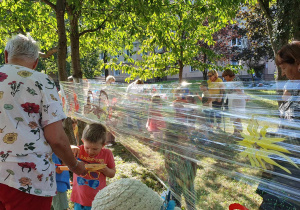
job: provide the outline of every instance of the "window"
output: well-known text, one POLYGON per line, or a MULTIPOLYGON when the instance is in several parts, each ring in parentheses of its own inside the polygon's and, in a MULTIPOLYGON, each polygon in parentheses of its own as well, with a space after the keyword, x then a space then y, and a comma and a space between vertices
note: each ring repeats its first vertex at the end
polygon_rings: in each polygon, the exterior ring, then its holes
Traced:
POLYGON ((239 38, 234 38, 236 39, 232 39, 231 42, 231 46, 241 46, 242 44, 242 40, 239 38))
POLYGON ((230 63, 232 65, 239 65, 239 62, 236 60, 231 60, 230 63))
POLYGON ((126 55, 128 56, 132 56, 132 53, 131 55, 130 50, 126 50, 126 55))
POLYGON ((120 70, 114 70, 114 76, 116 76, 120 75, 120 70))
POLYGON ((200 71, 194 67, 190 66, 190 72, 191 72, 200 71))

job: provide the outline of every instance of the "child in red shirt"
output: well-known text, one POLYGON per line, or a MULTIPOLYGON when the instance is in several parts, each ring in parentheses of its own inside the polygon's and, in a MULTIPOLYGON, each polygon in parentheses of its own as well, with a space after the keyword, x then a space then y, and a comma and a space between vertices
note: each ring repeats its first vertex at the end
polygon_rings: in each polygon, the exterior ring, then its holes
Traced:
POLYGON ((90 171, 86 176, 82 177, 78 176, 75 173, 73 176, 73 187, 71 197, 71 201, 74 202, 74 210, 86 210, 91 209, 92 203, 96 194, 102 189, 106 186, 106 177, 113 178, 116 172, 114 158, 112 152, 108 149, 104 148, 106 140, 107 132, 106 128, 100 124, 91 124, 87 125, 83 132, 82 139, 83 145, 79 146, 71 146, 73 152, 76 157, 83 161, 87 164, 106 164, 106 167, 97 171, 90 171))
POLYGON ((163 116, 161 112, 162 107, 162 103, 161 98, 159 95, 153 95, 151 100, 151 104, 149 109, 149 113, 146 127, 148 131, 152 134, 154 138, 162 138, 162 130, 166 127, 165 122, 163 118, 163 116))

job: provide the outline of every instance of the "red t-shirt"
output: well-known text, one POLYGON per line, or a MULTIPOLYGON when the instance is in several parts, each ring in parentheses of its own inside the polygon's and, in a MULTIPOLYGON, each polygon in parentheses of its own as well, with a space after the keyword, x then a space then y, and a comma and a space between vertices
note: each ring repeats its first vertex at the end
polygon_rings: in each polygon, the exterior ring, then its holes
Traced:
MULTIPOLYGON (((106 176, 103 174, 99 172, 92 172, 84 177, 78 176, 74 173, 73 176, 73 187, 71 197, 71 201, 74 202, 78 203, 84 206, 92 206, 92 202, 97 193, 106 186, 106 176)), ((85 151, 83 145, 79 146, 80 150, 79 159, 87 163, 106 163, 108 168, 114 168, 115 164, 112 152, 108 149, 103 148, 100 152, 96 157, 90 158, 86 152, 85 151)))

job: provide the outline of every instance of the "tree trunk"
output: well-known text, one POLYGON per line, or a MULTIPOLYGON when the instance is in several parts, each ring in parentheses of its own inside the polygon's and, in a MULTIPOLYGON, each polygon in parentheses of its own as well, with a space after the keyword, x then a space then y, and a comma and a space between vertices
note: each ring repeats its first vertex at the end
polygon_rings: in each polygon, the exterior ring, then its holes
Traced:
POLYGON ((62 81, 66 81, 67 79, 66 63, 67 49, 67 42, 65 24, 64 20, 65 8, 65 0, 57 0, 56 5, 56 14, 58 33, 58 53, 57 57, 58 61, 58 66, 59 80, 62 81))
MULTIPOLYGON (((275 16, 272 20, 270 9, 270 2, 268 1, 259 0, 259 4, 266 18, 267 27, 272 47, 274 53, 274 57, 279 49, 284 45, 288 44, 289 41, 292 36, 291 31, 292 31, 292 27, 291 22, 295 17, 292 11, 297 11, 298 9, 294 8, 293 10, 293 4, 300 0, 288 0, 290 1, 282 0, 277 0, 277 10, 275 16), (274 20, 274 18, 276 20, 276 24, 274 20)), ((286 77, 282 76, 280 67, 276 69, 278 69, 277 80, 286 80, 286 77)))
MULTIPOLYGON (((294 17, 292 20, 293 24, 293 35, 294 39, 300 41, 300 13, 298 12, 293 13, 294 17)), ((300 7, 300 2, 299 0, 295 0, 293 5, 292 8, 296 8, 299 9, 300 7)))
MULTIPOLYGON (((208 80, 207 75, 207 69, 204 69, 203 74, 203 80, 208 80)), ((207 55, 205 53, 204 56, 203 63, 206 63, 207 59, 207 55)))
POLYGON ((70 33, 71 51, 72 71, 73 78, 74 78, 77 83, 79 78, 80 80, 82 77, 82 73, 80 65, 79 43, 79 39, 80 37, 78 27, 78 23, 80 15, 80 10, 76 10, 75 7, 76 6, 70 5, 68 6, 67 7, 67 11, 69 16, 70 22, 70 33))
POLYGON ((77 145, 76 140, 74 134, 73 128, 72 125, 72 121, 70 117, 68 117, 63 121, 63 125, 66 135, 68 136, 70 144, 73 145, 77 145))
POLYGON ((179 83, 183 82, 182 81, 183 65, 183 64, 181 60, 177 61, 179 62, 179 83))
MULTIPOLYGON (((105 51, 103 55, 103 62, 106 63, 107 61, 107 52, 105 51)), ((105 78, 106 80, 107 76, 109 76, 109 70, 104 67, 105 74, 105 78)))
POLYGON ((82 138, 83 131, 85 127, 87 124, 86 122, 79 120, 77 120, 78 132, 79 144, 82 144, 82 142, 80 141, 82 138))

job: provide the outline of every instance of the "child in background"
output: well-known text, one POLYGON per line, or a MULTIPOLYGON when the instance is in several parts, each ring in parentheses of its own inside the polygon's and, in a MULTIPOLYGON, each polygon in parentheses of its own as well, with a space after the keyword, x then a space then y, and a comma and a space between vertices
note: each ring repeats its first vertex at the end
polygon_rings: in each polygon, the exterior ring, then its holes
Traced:
POLYGON ((163 116, 160 109, 162 108, 161 97, 158 95, 153 95, 151 99, 151 103, 149 111, 148 119, 146 127, 148 131, 152 134, 154 138, 162 138, 163 136, 162 129, 166 127, 165 123, 163 119, 163 116))
MULTIPOLYGON (((70 178, 69 171, 64 171, 60 170, 58 166, 56 166, 56 176, 57 190, 57 194, 53 197, 52 204, 52 208, 50 209, 59 210, 64 210, 68 209, 69 205, 68 203, 67 190, 70 189, 70 178)), ((62 162, 53 152, 52 157, 52 159, 55 164, 61 165, 63 163, 62 162)))
POLYGON ((192 143, 188 138, 189 127, 187 123, 187 116, 183 104, 178 103, 174 103, 174 109, 175 113, 174 119, 176 120, 167 122, 167 125, 165 131, 165 141, 168 143, 162 146, 167 147, 164 149, 165 153, 165 167, 168 174, 168 182, 172 195, 173 199, 178 207, 181 207, 181 195, 184 195, 187 210, 195 210, 195 195, 194 182, 196 175, 197 168, 197 164, 183 157, 190 157, 191 155, 189 150, 185 149, 187 144, 192 143), (183 156, 177 155, 182 154, 183 156))
POLYGON ((208 85, 207 81, 202 81, 199 87, 202 93, 201 97, 198 93, 198 98, 201 100, 203 108, 203 112, 204 116, 203 116, 205 119, 203 124, 201 123, 202 125, 206 125, 200 130, 202 130, 204 135, 207 136, 208 136, 208 130, 210 130, 213 128, 213 124, 214 116, 212 108, 212 99, 208 89, 208 85))
POLYGON ((92 203, 96 194, 102 189, 106 186, 106 177, 113 178, 116 172, 114 158, 112 152, 108 149, 104 148, 106 140, 107 135, 107 131, 105 127, 101 124, 91 124, 86 126, 83 132, 82 139, 83 145, 79 146, 71 146, 73 152, 76 157, 87 164, 93 163, 94 164, 106 164, 106 167, 97 171, 90 171, 85 177, 80 177, 74 174, 73 181, 73 188, 71 196, 71 201, 74 202, 74 210, 87 210, 91 209, 92 203))
POLYGON ((186 96, 187 102, 189 105, 188 104, 186 108, 187 116, 187 121, 189 124, 190 129, 191 127, 193 128, 195 124, 197 118, 196 105, 197 107, 196 102, 196 101, 193 95, 188 95, 186 96))
POLYGON ((206 106, 212 108, 212 99, 209 92, 208 88, 208 84, 207 81, 202 81, 199 87, 200 91, 202 92, 202 96, 201 97, 198 93, 198 97, 201 101, 203 106, 206 106))

